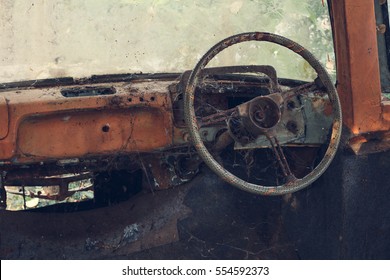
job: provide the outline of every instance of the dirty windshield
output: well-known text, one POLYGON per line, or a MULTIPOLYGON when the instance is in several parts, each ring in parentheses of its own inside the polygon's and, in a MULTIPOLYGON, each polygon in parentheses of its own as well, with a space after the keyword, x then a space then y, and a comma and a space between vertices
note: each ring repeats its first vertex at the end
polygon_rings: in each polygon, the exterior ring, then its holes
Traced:
MULTIPOLYGON (((335 71, 334 56, 328 8, 324 1, 268 0, 210 0, 206 1, 130 0, 45 1, 1 0, 0 19, 0 83, 61 77, 70 77, 79 78, 102 74, 137 73, 156 73, 179 72, 192 69, 201 56, 212 46, 225 37, 242 32, 257 31, 270 32, 285 36, 299 43, 311 51, 323 64, 332 75, 335 71)), ((275 45, 267 43, 246 43, 231 48, 214 59, 210 66, 262 64, 274 65, 280 77, 307 80, 311 80, 315 75, 310 66, 296 55, 275 45)))

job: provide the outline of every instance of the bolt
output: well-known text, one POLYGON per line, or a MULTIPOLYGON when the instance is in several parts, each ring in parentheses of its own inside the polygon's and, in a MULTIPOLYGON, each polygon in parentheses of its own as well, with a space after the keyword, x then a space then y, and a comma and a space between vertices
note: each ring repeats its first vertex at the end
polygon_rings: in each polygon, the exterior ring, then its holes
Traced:
POLYGON ((264 120, 265 119, 265 115, 264 111, 260 110, 257 110, 255 113, 255 120, 260 122, 264 120))

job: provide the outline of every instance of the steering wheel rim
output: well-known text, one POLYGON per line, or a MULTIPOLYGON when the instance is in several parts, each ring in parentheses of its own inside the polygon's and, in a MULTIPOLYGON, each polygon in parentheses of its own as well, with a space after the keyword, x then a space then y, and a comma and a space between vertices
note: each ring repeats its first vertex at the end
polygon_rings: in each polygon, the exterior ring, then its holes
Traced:
POLYGON ((223 40, 214 45, 199 61, 191 73, 186 88, 184 98, 184 108, 185 122, 188 129, 193 144, 199 155, 210 169, 226 182, 238 188, 251 193, 265 195, 281 195, 294 192, 307 187, 323 174, 330 164, 336 153, 340 141, 342 129, 342 118, 340 101, 335 88, 327 72, 316 58, 306 49, 297 43, 291 40, 276 34, 261 32, 248 32, 234 35, 223 40), (250 183, 234 175, 221 166, 210 153, 205 146, 199 133, 198 128, 194 105, 196 85, 197 86, 200 74, 207 65, 218 53, 231 46, 240 43, 249 41, 265 41, 277 44, 286 48, 298 54, 310 64, 317 74, 322 83, 326 89, 330 101, 332 105, 334 118, 333 120, 330 139, 326 152, 320 162, 309 174, 302 178, 294 180, 279 186, 263 186, 250 183))

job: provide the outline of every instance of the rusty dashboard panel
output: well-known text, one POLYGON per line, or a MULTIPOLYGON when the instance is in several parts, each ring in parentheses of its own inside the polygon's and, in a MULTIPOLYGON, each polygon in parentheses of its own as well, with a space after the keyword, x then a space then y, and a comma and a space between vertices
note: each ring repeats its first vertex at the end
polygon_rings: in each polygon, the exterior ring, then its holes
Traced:
MULTIPOLYGON (((172 144, 173 128, 171 114, 171 101, 166 89, 167 84, 163 83, 148 82, 145 89, 139 94, 138 89, 127 83, 111 84, 107 85, 103 84, 92 87, 66 87, 18 90, 0 93, 3 100, 8 100, 8 105, 4 102, 8 108, 10 122, 2 127, 1 135, 3 138, 0 142, 0 158, 5 162, 12 162, 13 164, 81 157, 86 156, 96 156, 111 153, 149 152, 168 147, 172 144), (104 93, 100 95, 94 95, 97 90, 104 93), (109 92, 115 91, 115 94, 103 94, 109 92), (76 96, 81 92, 83 96, 76 96), (8 131, 8 136, 4 137, 8 131)), ((7 115, 7 110, 1 110, 3 115, 7 115)), ((8 119, 8 114, 6 118, 1 118, 3 123, 8 119)))

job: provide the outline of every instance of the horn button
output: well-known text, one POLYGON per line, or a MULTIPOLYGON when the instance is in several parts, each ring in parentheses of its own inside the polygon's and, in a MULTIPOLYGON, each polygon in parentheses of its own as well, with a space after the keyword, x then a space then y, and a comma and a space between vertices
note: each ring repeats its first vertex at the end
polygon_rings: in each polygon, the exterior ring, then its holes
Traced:
POLYGON ((271 129, 276 126, 279 122, 281 118, 280 103, 278 95, 274 94, 269 96, 262 96, 255 98, 250 101, 238 106, 239 115, 242 120, 243 125, 246 129, 249 132, 253 135, 258 135, 267 131, 271 129))

